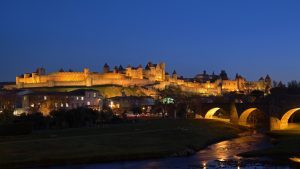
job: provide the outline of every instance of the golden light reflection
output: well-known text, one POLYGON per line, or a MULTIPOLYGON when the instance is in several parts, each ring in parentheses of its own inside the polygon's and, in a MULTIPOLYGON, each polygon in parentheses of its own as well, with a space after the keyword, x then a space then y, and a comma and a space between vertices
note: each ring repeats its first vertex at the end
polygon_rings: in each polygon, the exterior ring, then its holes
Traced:
POLYGON ((217 160, 223 162, 226 160, 222 158, 220 159, 217 160))
POLYGON ((291 161, 295 162, 300 163, 300 157, 293 157, 288 159, 292 160, 291 161))
POLYGON ((202 165, 203 169, 206 169, 207 163, 206 161, 202 161, 202 165))

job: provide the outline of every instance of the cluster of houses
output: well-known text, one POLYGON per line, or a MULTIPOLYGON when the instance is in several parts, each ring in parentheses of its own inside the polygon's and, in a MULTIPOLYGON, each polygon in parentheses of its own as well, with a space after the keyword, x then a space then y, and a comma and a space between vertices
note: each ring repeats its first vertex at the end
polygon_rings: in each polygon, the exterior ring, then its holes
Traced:
POLYGON ((14 115, 19 115, 23 113, 27 113, 40 112, 45 116, 50 114, 50 112, 63 109, 68 110, 74 109, 82 107, 89 108, 100 111, 106 106, 111 108, 116 114, 120 114, 124 112, 124 111, 129 112, 134 108, 139 108, 145 110, 145 112, 150 112, 151 108, 154 104, 154 101, 152 97, 144 96, 139 97, 135 96, 124 96, 126 95, 105 99, 98 90, 86 89, 79 89, 75 90, 66 92, 52 92, 25 90, 4 90, 0 91, 0 113, 6 110, 12 110, 14 113, 14 115))

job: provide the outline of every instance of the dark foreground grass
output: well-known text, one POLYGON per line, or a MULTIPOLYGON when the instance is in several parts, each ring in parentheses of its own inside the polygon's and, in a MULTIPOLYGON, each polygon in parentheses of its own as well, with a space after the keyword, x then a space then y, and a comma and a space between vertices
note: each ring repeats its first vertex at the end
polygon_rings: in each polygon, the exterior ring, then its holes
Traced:
POLYGON ((0 166, 7 168, 19 168, 37 166, 62 165, 66 164, 85 163, 105 162, 123 160, 132 160, 165 157, 180 155, 185 155, 191 152, 190 150, 198 150, 203 148, 208 145, 221 140, 232 138, 237 136, 242 130, 237 127, 230 124, 216 121, 202 120, 147 120, 137 122, 133 124, 123 124, 104 126, 100 128, 87 128, 60 130, 56 130, 37 132, 30 135, 22 136, 0 137, 0 166))
POLYGON ((243 153, 242 152, 241 156, 248 157, 256 157, 263 156, 286 160, 293 157, 300 157, 300 133, 299 131, 287 130, 283 130, 279 131, 275 131, 267 134, 272 138, 273 138, 274 146, 270 148, 262 149, 254 151, 243 153))

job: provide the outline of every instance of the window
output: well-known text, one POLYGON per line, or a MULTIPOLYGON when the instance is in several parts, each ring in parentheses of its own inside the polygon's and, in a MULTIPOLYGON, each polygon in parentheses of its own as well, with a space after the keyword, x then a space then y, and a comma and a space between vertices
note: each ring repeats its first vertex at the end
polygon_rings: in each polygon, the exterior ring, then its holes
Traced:
POLYGON ((93 93, 93 96, 94 98, 97 97, 97 93, 93 93))
POLYGON ((79 97, 77 95, 76 100, 79 100, 79 97))
POLYGON ((58 104, 56 102, 55 105, 56 109, 58 106, 58 104))
POLYGON ((61 107, 64 107, 63 103, 61 103, 61 107))
POLYGON ((67 102, 66 105, 67 109, 69 106, 69 104, 67 102))
POLYGON ((89 102, 88 100, 87 105, 90 106, 90 101, 89 102))
POLYGON ((81 100, 84 100, 84 97, 81 97, 81 100))
POLYGON ((44 100, 47 100, 47 96, 44 96, 44 100))

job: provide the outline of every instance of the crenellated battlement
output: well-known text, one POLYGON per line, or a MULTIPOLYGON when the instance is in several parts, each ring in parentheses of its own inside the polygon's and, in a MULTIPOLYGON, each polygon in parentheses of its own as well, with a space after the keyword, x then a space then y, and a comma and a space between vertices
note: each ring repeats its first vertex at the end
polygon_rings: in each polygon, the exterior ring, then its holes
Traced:
POLYGON ((140 65, 137 67, 128 66, 124 68, 120 65, 119 67, 115 66, 111 71, 108 64, 105 64, 102 72, 92 72, 86 67, 82 72, 66 71, 61 70, 47 74, 44 68, 38 68, 36 72, 28 73, 16 77, 16 88, 52 87, 59 86, 86 86, 109 85, 134 86, 142 86, 154 84, 154 88, 163 89, 167 86, 172 85, 177 85, 184 91, 209 95, 219 95, 228 92, 250 92, 254 90, 259 90, 265 92, 269 92, 271 85, 271 78, 268 76, 257 81, 246 81, 246 79, 237 74, 235 79, 233 80, 228 79, 226 72, 222 70, 220 75, 207 75, 205 70, 203 74, 198 74, 195 78, 189 79, 184 79, 183 77, 179 77, 175 70, 170 76, 165 70, 165 63, 154 64, 149 61, 144 68, 140 65))

